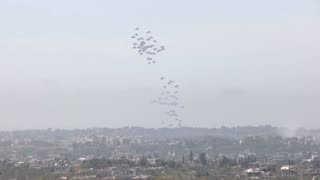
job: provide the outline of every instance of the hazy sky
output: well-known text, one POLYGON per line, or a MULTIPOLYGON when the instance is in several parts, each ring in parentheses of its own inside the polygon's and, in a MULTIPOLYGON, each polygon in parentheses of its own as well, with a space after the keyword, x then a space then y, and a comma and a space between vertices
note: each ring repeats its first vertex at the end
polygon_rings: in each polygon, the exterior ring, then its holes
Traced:
POLYGON ((159 90, 159 77, 165 75, 181 83, 186 108, 182 114, 184 118, 184 125, 206 127, 271 124, 271 125, 297 127, 320 127, 320 112, 317 108, 320 104, 320 2, 316 0, 196 0, 163 0, 159 1, 141 0, 56 0, 52 1, 34 0, 0 0, 0 117, 1 129, 56 128, 119 127, 129 125, 152 127, 159 127, 162 116, 157 107, 150 105, 150 101, 156 96, 159 90), (168 49, 158 57, 159 63, 151 66, 129 48, 130 36, 136 26, 152 31, 168 49))

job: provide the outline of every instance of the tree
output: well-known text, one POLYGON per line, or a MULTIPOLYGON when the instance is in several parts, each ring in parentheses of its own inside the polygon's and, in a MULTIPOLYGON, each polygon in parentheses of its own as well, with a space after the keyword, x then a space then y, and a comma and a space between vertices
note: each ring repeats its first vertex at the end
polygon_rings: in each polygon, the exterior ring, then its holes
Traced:
POLYGON ((193 160, 193 153, 194 152, 190 151, 189 156, 189 161, 192 162, 193 160))
POLYGON ((185 162, 185 158, 183 154, 182 160, 182 164, 186 163, 185 162))
POLYGON ((171 160, 170 159, 167 163, 167 166, 170 168, 176 168, 177 164, 175 161, 171 160))
POLYGON ((207 165, 206 153, 205 152, 201 152, 203 153, 200 153, 199 159, 202 165, 207 165))
POLYGON ((140 159, 139 164, 139 165, 143 167, 147 166, 148 162, 146 157, 144 156, 140 159))

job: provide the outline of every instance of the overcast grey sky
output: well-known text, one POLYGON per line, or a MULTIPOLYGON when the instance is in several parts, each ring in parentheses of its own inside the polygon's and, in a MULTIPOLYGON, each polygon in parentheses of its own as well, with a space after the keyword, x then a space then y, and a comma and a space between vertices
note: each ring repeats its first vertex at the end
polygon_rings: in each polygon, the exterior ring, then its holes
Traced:
POLYGON ((151 127, 160 127, 160 122, 163 116, 156 106, 150 105, 150 101, 157 95, 159 86, 158 78, 163 75, 181 82, 183 99, 187 107, 182 113, 185 126, 207 127, 266 124, 295 127, 320 127, 320 113, 317 108, 320 104, 320 42, 320 2, 316 0, 223 0, 163 0, 159 1, 139 0, 66 0, 45 1, 39 0, 0 0, 0 117, 1 129, 54 128, 120 127, 128 125, 151 127), (147 64, 129 48, 130 36, 136 26, 151 30, 168 49, 158 57, 159 63, 151 66, 147 64))

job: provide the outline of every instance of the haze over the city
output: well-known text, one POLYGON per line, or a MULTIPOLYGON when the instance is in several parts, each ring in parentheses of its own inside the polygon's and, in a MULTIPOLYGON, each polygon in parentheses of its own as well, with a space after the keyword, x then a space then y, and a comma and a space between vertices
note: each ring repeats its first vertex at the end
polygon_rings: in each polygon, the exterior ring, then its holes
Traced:
POLYGON ((169 1, 123 0, 114 1, 106 0, 83 1, 85 0, 51 1, 29 0, 30 1, 4 0, 0 2, 0 130, 51 128, 72 128, 140 126, 147 127, 161 127, 162 113, 158 108, 150 103, 159 92, 159 76, 169 76, 181 83, 181 95, 185 108, 181 114, 183 126, 208 127, 255 125, 269 125, 294 128, 300 127, 311 128, 320 128, 320 112, 318 108, 320 104, 320 2, 315 0, 270 0, 266 1, 240 0, 202 0, 198 1, 184 0, 169 1), (137 26, 145 29, 149 29, 166 45, 166 51, 157 57, 158 61, 156 65, 148 65, 135 53, 129 48, 130 35, 137 26))

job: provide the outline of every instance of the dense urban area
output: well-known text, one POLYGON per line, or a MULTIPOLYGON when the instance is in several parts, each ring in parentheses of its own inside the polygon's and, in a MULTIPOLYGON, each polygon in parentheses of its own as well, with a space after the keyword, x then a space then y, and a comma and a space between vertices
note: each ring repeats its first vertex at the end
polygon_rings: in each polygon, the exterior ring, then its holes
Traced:
POLYGON ((233 179, 317 179, 320 175, 320 130, 307 130, 303 129, 291 130, 267 126, 257 127, 239 127, 229 128, 225 127, 208 129, 204 128, 171 128, 149 129, 137 127, 129 127, 116 129, 102 128, 95 128, 83 130, 66 130, 56 129, 12 131, 1 131, 0 136, 0 179, 219 179, 224 180, 233 179))

